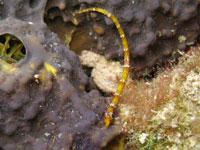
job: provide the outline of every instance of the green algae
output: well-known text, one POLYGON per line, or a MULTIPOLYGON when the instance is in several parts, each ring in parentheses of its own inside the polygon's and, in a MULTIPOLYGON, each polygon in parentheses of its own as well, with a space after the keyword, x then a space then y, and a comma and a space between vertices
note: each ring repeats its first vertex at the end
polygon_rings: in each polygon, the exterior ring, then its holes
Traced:
POLYGON ((3 60, 8 63, 10 64, 15 63, 16 63, 21 60, 24 59, 26 51, 25 53, 25 51, 23 43, 17 38, 14 36, 9 34, 5 34, 0 36, 0 56, 1 60, 3 60))

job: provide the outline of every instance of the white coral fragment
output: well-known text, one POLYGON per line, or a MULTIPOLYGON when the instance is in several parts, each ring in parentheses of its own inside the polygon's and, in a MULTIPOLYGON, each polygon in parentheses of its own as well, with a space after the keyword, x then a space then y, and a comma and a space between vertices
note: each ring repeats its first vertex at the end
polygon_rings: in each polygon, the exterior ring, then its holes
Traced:
POLYGON ((91 75, 96 85, 103 91, 109 93, 114 92, 117 88, 123 72, 123 68, 121 64, 119 62, 111 61, 106 60, 104 56, 98 54, 90 51, 85 50, 83 51, 82 52, 80 57, 81 63, 81 64, 89 67, 93 67, 93 69, 91 75))

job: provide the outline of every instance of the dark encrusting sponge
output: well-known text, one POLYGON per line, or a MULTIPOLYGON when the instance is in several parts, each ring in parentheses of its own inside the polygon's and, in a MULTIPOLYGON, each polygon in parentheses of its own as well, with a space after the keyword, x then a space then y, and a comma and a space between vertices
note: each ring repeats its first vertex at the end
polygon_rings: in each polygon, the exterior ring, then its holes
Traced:
POLYGON ((55 33, 51 32, 43 21, 44 11, 47 0, 0 0, 0 10, 1 14, 0 27, 0 36, 7 34, 17 37, 23 44, 26 50, 26 54, 24 58, 15 63, 10 64, 0 58, 0 149, 7 150, 63 150, 74 149, 81 150, 85 149, 92 150, 100 149, 104 146, 114 137, 119 133, 118 127, 114 126, 108 129, 104 127, 103 118, 106 107, 105 98, 101 96, 99 91, 94 87, 82 69, 78 56, 61 43, 59 39, 55 33))

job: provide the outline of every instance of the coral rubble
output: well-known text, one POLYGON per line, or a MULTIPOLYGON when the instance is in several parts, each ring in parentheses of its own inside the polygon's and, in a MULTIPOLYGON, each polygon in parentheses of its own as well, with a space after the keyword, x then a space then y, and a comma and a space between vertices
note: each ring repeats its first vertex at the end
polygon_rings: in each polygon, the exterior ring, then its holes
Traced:
MULTIPOLYGON (((119 62, 109 61, 103 56, 90 51, 84 50, 81 54, 80 56, 81 64, 88 67, 92 67, 91 77, 92 77, 94 82, 103 92, 110 93, 115 92, 117 88, 122 75, 123 69, 122 65, 119 62)), ((132 81, 130 80, 132 79, 128 78, 128 82, 132 81)))

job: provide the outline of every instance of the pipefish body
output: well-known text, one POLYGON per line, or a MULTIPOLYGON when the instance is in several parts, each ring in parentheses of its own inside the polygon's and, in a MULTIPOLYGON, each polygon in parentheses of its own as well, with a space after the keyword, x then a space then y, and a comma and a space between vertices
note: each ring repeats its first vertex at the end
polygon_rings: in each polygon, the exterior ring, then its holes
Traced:
POLYGON ((105 117, 104 122, 106 127, 110 127, 109 126, 112 121, 112 118, 114 110, 117 106, 119 101, 120 96, 126 83, 129 74, 130 66, 130 55, 128 43, 123 29, 122 28, 117 18, 112 14, 108 11, 104 9, 100 8, 90 8, 82 10, 74 13, 77 15, 89 12, 97 12, 102 14, 106 16, 111 19, 114 23, 119 33, 120 37, 121 38, 124 52, 124 59, 123 72, 122 77, 120 81, 117 89, 115 93, 114 92, 114 97, 111 104, 109 106, 106 113, 105 112, 105 117))

